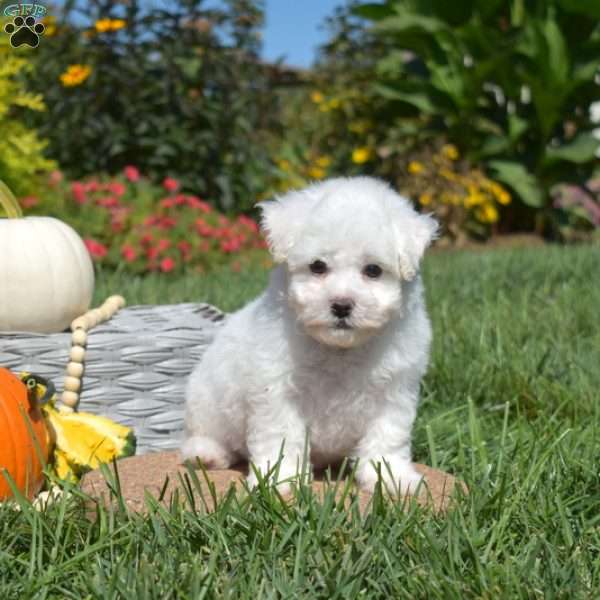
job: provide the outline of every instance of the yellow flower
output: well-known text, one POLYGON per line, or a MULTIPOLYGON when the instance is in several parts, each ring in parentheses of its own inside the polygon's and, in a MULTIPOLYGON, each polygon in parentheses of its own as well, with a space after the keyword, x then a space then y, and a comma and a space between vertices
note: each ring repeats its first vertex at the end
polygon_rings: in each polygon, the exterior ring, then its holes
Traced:
POLYGON ((444 156, 449 159, 453 161, 459 159, 459 153, 456 147, 452 144, 447 144, 442 147, 441 151, 444 156))
POLYGON ((330 100, 328 104, 330 109, 336 109, 340 107, 341 106, 341 102, 340 99, 336 98, 334 98, 330 100))
POLYGON ((503 205, 508 205, 511 201, 512 200, 511 195, 505 190, 500 191, 496 196, 499 203, 503 205))
POLYGON ((52 16, 46 16, 42 21, 45 27, 44 34, 47 38, 48 37, 55 35, 57 30, 56 23, 56 17, 52 16))
POLYGON ((419 203, 424 206, 430 205, 433 199, 431 194, 427 193, 421 193, 419 197, 419 203))
POLYGON ((101 33, 109 31, 116 31, 125 27, 126 23, 127 22, 121 19, 115 19, 105 18, 99 20, 95 23, 95 27, 97 32, 101 33))
POLYGON ((362 164, 368 161, 372 158, 372 150, 367 147, 360 147, 355 149, 352 153, 352 161, 357 164, 362 164))
POLYGON ((511 201, 511 197, 509 193, 499 184, 495 182, 491 182, 489 185, 490 190, 500 204, 505 205, 509 204, 511 201))
POLYGON ((319 91, 316 90, 312 92, 310 96, 312 101, 316 104, 321 104, 324 100, 324 95, 319 91))
POLYGON ((471 190, 464 200, 464 204, 465 208, 471 208, 471 207, 483 204, 487 200, 487 196, 477 191, 473 191, 471 190))
POLYGON ((439 171, 439 175, 443 177, 449 181, 457 181, 458 179, 457 175, 449 169, 445 167, 441 167, 439 171))
POLYGON ((497 209, 491 204, 487 204, 477 209, 475 213, 476 218, 480 221, 484 223, 493 223, 497 222, 499 217, 497 209))
POLYGON ((324 178, 326 174, 325 170, 317 166, 311 166, 307 171, 307 173, 311 178, 316 179, 322 179, 324 178))
POLYGON ((278 167, 282 170, 285 171, 289 171, 291 167, 290 163, 288 160, 284 159, 279 159, 277 162, 278 167))
POLYGON ((424 168, 423 164, 417 161, 411 161, 408 165, 408 172, 412 174, 419 174, 423 172, 424 168))
POLYGON ((101 19, 96 22, 95 25, 96 30, 101 33, 105 32, 110 30, 111 26, 111 19, 105 18, 106 19, 101 19))
POLYGON ((68 67, 66 72, 60 75, 60 79, 65 87, 71 87, 79 85, 85 81, 89 76, 91 72, 91 66, 75 64, 68 67))
POLYGON ((328 156, 324 155, 319 157, 315 161, 317 165, 318 166, 322 168, 327 168, 331 163, 331 158, 328 156))

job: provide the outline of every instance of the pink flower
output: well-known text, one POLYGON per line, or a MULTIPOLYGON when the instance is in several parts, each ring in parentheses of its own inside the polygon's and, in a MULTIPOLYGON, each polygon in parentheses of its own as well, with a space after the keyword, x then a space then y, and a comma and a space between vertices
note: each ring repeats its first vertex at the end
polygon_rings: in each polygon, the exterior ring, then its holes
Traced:
POLYGON ((63 175, 61 171, 59 170, 55 170, 50 173, 48 182, 51 187, 54 187, 58 185, 63 179, 63 175))
POLYGON ((74 199, 78 204, 82 205, 87 201, 86 192, 86 187, 83 183, 75 181, 71 185, 71 191, 74 199))
POLYGON ((169 197, 164 199, 160 201, 160 206, 164 208, 171 208, 175 206, 176 204, 176 199, 172 197, 169 197))
POLYGON ((163 238, 159 240, 156 247, 158 252, 161 252, 167 249, 171 246, 171 241, 167 239, 163 238))
POLYGON ((111 231, 114 233, 121 233, 124 229, 124 224, 121 220, 113 218, 111 221, 111 231))
POLYGON ((211 212, 211 208, 209 204, 205 202, 194 196, 187 196, 187 203, 189 207, 198 209, 203 212, 207 213, 211 212))
POLYGON ((124 174, 128 181, 134 183, 140 180, 140 173, 136 166, 129 165, 124 168, 124 174))
POLYGON ((92 258, 98 259, 102 259, 107 255, 108 251, 106 246, 99 242, 92 239, 88 238, 83 241, 86 247, 92 258))
POLYGON ((196 230, 199 235, 205 237, 211 237, 215 234, 215 230, 201 218, 197 218, 195 222, 196 230))
POLYGON ((28 196, 23 198, 22 198, 20 202, 23 208, 31 208, 38 205, 39 201, 37 197, 33 196, 28 196))
POLYGON ((259 228, 256 222, 252 219, 244 215, 240 215, 237 219, 238 223, 242 224, 249 229, 254 232, 258 232, 259 228))
POLYGON ((161 228, 164 229, 171 229, 175 227, 177 223, 176 219, 175 219, 171 217, 163 217, 157 225, 161 228))
POLYGON ((123 257, 127 262, 131 262, 135 260, 137 255, 137 254, 134 248, 130 245, 124 245, 121 250, 121 254, 123 257))
POLYGON ((225 216, 220 214, 219 216, 218 214, 218 220, 219 224, 223 225, 227 225, 229 224, 229 220, 225 216))
POLYGON ((106 208, 111 208, 119 206, 119 202, 117 198, 113 196, 109 196, 107 197, 103 197, 96 200, 96 204, 99 206, 106 208))
POLYGON ((150 215, 144 219, 143 224, 147 226, 152 226, 158 224, 162 218, 160 215, 150 215))
POLYGON ((240 245, 239 240, 235 239, 223 240, 220 245, 223 252, 229 253, 230 252, 235 252, 239 250, 241 245, 240 245))
POLYGON ((172 258, 168 257, 163 259, 160 263, 160 268, 162 272, 168 272, 172 271, 175 267, 175 262, 172 258))
POLYGON ((180 185, 179 181, 169 177, 165 178, 162 184, 165 189, 170 192, 175 192, 179 189, 180 185))
POLYGON ((119 197, 123 196, 126 190, 126 188, 124 184, 120 182, 115 181, 110 183, 107 186, 110 191, 118 197, 119 197))
POLYGON ((188 241, 181 241, 177 243, 177 247, 180 251, 183 257, 186 258, 188 257, 191 251, 192 246, 191 245, 188 241))

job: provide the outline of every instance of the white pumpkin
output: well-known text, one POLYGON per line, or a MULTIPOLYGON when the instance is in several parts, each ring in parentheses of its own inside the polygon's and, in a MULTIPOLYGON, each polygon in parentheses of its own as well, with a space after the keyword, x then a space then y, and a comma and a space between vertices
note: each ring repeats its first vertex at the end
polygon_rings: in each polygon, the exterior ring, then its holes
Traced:
POLYGON ((72 228, 61 221, 50 217, 31 217, 23 218, 18 204, 6 186, 0 181, 0 203, 9 218, 0 218, 0 331, 10 332, 19 331, 53 333, 66 330, 72 320, 86 312, 91 303, 94 286, 94 271, 90 256, 81 238, 72 228))

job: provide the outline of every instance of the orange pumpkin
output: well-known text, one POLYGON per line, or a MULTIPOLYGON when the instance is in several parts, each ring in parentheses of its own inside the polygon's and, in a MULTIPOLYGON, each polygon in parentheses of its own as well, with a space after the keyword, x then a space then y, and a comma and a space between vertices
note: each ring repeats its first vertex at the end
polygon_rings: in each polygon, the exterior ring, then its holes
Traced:
POLYGON ((6 369, 0 367, 0 501, 12 496, 11 488, 2 473, 6 471, 14 481, 18 489, 30 499, 39 492, 43 483, 43 469, 48 460, 50 444, 45 422, 34 394, 29 394, 26 385, 17 377, 6 369))

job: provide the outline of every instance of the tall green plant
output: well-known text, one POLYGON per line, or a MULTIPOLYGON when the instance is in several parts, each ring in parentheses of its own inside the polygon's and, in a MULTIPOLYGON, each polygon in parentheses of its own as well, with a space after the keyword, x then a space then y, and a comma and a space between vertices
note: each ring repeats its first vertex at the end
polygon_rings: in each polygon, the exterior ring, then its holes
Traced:
POLYGON ((589 106, 600 94, 596 79, 600 65, 600 4, 575 0, 512 0, 507 2, 484 0, 387 0, 379 4, 362 4, 354 11, 374 24, 372 32, 387 46, 386 56, 378 61, 375 90, 394 109, 396 131, 415 133, 415 120, 419 121, 418 137, 427 140, 443 134, 459 146, 469 159, 485 164, 496 178, 512 187, 525 204, 536 209, 549 207, 549 190, 557 181, 581 181, 588 177, 594 163, 598 142, 591 134, 589 106))
POLYGON ((50 154, 57 159, 70 176, 77 177, 101 171, 116 173, 127 165, 134 165, 160 181, 167 175, 177 176, 185 188, 217 200, 222 208, 247 208, 261 190, 266 154, 262 142, 263 133, 276 116, 268 69, 258 59, 263 12, 261 0, 227 0, 217 5, 201 0, 177 0, 159 5, 140 1, 97 0, 93 2, 69 0, 55 17, 52 35, 46 35, 37 50, 35 84, 43 94, 48 108, 47 114, 35 120, 50 141, 50 154))

